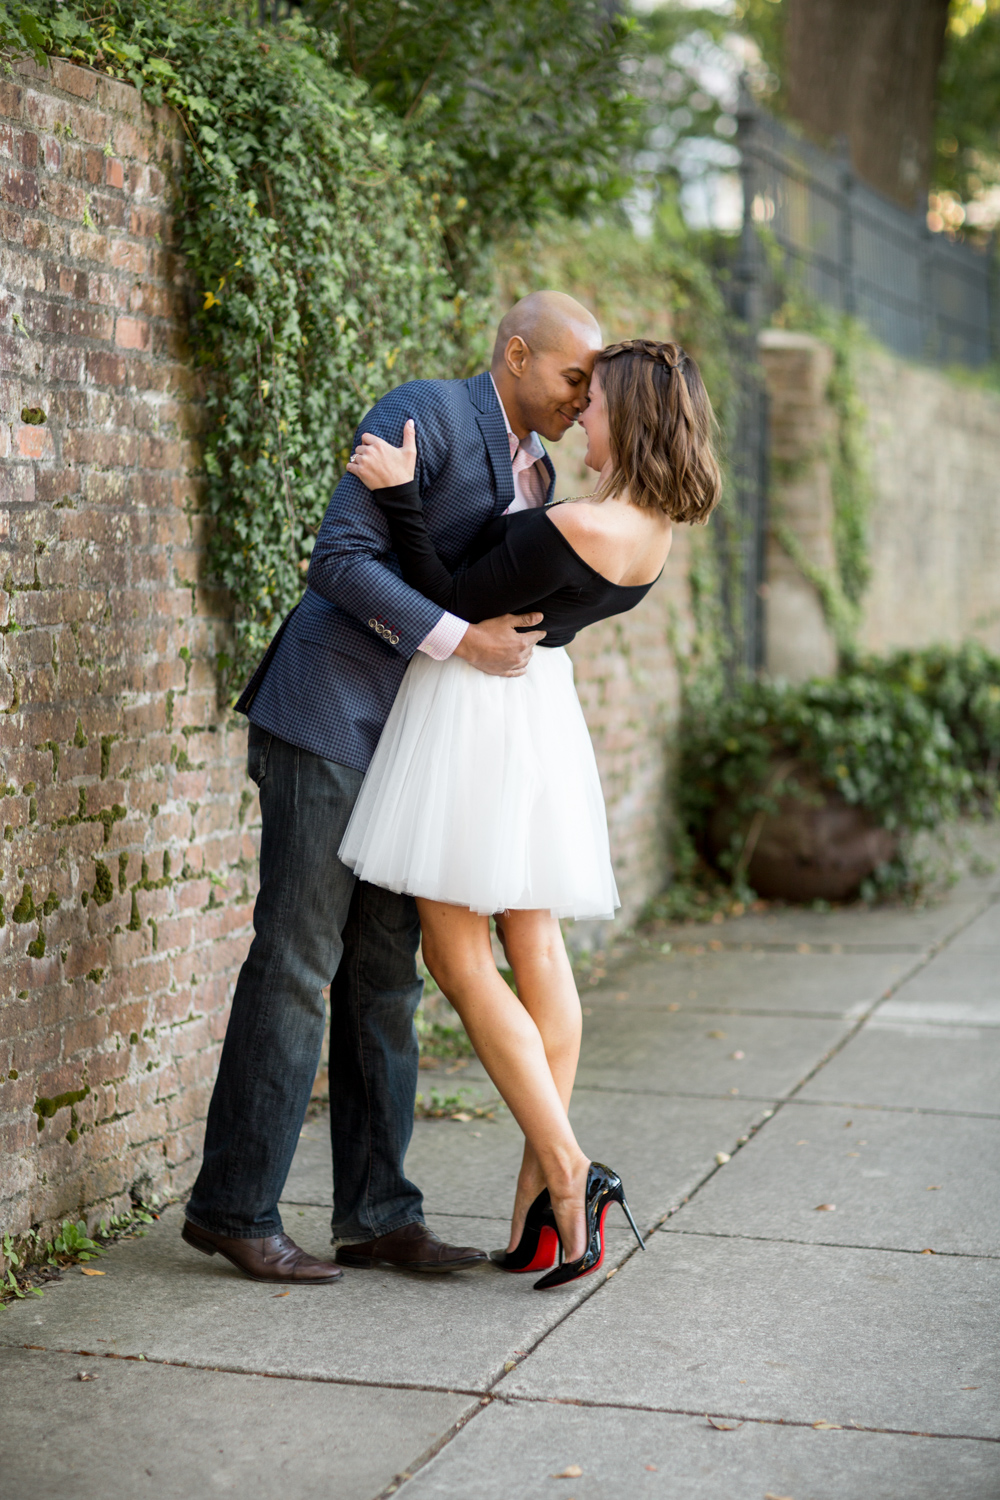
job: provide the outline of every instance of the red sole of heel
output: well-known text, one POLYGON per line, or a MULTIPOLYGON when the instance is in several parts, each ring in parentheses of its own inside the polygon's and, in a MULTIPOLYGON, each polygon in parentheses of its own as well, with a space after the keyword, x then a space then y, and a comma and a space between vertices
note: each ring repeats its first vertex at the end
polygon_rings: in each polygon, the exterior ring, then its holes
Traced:
POLYGON ((555 1228, 545 1227, 539 1233, 539 1241, 534 1255, 529 1263, 523 1266, 514 1267, 504 1266, 504 1269, 513 1274, 522 1274, 550 1269, 555 1263, 558 1255, 558 1236, 555 1228))
POLYGON ((599 1229, 601 1248, 600 1256, 594 1265, 587 1270, 565 1282, 561 1282, 547 1288, 540 1288, 537 1283, 535 1289, 548 1290, 554 1290, 595 1273, 601 1268, 605 1255, 604 1227, 607 1214, 610 1204, 606 1204, 601 1213, 599 1229))
POLYGON ((539 1236, 538 1248, 530 1263, 521 1269, 526 1272, 550 1269, 557 1261, 559 1240, 556 1230, 550 1227, 541 1229, 539 1236))

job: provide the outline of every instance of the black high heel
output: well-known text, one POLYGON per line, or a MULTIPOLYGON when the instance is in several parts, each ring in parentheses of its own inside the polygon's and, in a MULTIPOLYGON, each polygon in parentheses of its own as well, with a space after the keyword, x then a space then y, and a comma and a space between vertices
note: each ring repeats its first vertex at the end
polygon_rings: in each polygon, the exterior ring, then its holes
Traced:
POLYGON ((529 1208, 518 1246, 512 1251, 490 1251, 490 1260, 504 1270, 519 1273, 543 1270, 551 1267, 561 1246, 548 1188, 544 1188, 529 1208))
POLYGON ((609 1168, 599 1163, 593 1162, 589 1165, 584 1203, 588 1236, 586 1249, 583 1255, 574 1261, 569 1261, 550 1271, 533 1285, 536 1290, 550 1289, 567 1284, 599 1269, 604 1259, 604 1221, 610 1204, 615 1201, 621 1205, 640 1246, 644 1250, 645 1246, 625 1198, 621 1179, 609 1168))

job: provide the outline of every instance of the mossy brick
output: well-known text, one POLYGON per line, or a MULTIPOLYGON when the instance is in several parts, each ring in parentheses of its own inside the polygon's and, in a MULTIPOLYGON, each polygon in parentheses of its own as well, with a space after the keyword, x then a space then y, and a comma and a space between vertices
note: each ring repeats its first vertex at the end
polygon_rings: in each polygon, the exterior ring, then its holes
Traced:
POLYGON ((77 66, 57 57, 49 58, 52 82, 55 88, 84 100, 92 100, 98 95, 98 82, 100 75, 77 66))

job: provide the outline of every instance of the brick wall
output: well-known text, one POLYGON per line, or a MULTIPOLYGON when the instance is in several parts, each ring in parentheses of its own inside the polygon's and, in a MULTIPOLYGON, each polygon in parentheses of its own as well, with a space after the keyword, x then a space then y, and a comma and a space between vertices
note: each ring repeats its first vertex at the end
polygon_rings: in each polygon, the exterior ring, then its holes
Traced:
POLYGON ((244 736, 217 701, 213 661, 225 638, 221 602, 202 586, 204 523, 198 512, 196 390, 183 345, 185 290, 170 214, 171 178, 183 149, 175 121, 143 108, 134 89, 58 61, 48 71, 24 63, 0 83, 0 504, 0 779, 4 793, 0 850, 0 1224, 5 1229, 127 1206, 130 1188, 181 1189, 191 1177, 235 972, 247 948, 254 872, 253 809, 243 768, 244 736), (45 412, 44 424, 22 420, 23 409, 45 412))

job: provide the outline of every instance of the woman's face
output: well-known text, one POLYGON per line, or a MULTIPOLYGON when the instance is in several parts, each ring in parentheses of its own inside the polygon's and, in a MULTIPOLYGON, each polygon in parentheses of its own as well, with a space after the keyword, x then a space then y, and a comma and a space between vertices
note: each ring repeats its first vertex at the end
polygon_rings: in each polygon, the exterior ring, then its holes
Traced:
POLYGON ((586 466, 600 473, 611 458, 609 426, 604 396, 599 374, 595 371, 591 379, 589 390, 589 403, 579 417, 580 424, 586 431, 588 442, 585 458, 586 466))

